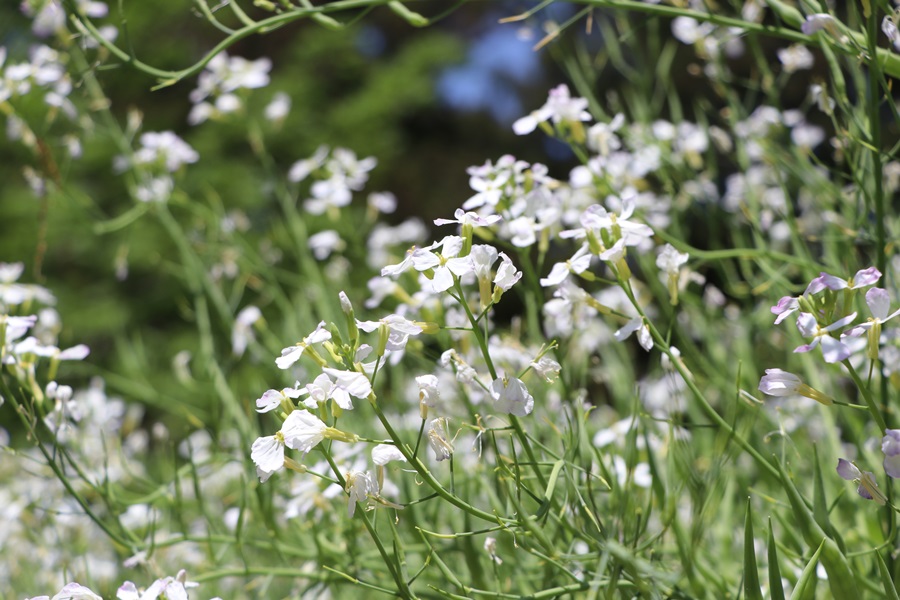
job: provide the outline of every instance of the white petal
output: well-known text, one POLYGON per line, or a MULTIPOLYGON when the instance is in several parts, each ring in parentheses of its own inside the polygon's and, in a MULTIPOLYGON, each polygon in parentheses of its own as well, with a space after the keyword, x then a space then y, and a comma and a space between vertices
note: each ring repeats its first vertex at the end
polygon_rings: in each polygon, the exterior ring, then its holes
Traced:
POLYGON ((273 436, 259 437, 253 444, 251 448, 251 459, 257 465, 259 469, 267 473, 272 473, 280 469, 284 463, 284 446, 273 436))

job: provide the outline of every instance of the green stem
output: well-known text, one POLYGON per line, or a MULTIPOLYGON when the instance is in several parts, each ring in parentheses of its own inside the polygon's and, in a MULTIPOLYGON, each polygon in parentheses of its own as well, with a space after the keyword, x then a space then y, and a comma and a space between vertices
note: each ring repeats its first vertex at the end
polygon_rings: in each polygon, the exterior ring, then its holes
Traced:
POLYGON ((407 445, 400 443, 400 438, 375 401, 371 403, 378 418, 397 447, 418 474, 439 496, 452 504, 474 516, 492 523, 503 524, 503 519, 496 515, 474 507, 450 492, 440 484, 419 458, 412 453, 407 445))
MULTIPOLYGON (((362 520, 380 555, 384 563, 398 587, 399 595, 404 598, 414 598, 414 597, 398 571, 393 559, 387 551, 385 547, 364 510, 357 510, 356 512, 362 520)), ((329 452, 324 452, 325 457, 341 486, 346 489, 346 480, 329 452)))
POLYGON ((882 435, 887 428, 885 420, 879 409, 866 386, 853 367, 849 360, 844 360, 842 364, 844 365, 855 384, 862 395, 869 410, 878 426, 882 435))
POLYGON ((671 363, 699 403, 702 410, 718 427, 726 431, 733 440, 755 460, 758 464, 775 477, 779 476, 778 470, 767 460, 726 421, 712 406, 694 381, 692 376, 677 357, 672 354, 670 346, 655 326, 646 315, 636 299, 629 285, 623 284, 622 287, 632 304, 648 327, 657 347, 669 357, 671 363))
POLYGON ((35 429, 27 417, 24 405, 18 400, 6 383, 4 378, 0 376, 0 386, 3 392, 3 396, 9 400, 32 439, 34 439, 39 450, 44 457, 47 464, 72 498, 79 504, 89 518, 114 542, 123 548, 127 548, 133 553, 137 552, 135 545, 132 541, 124 539, 99 517, 94 512, 83 496, 76 491, 65 474, 40 439, 35 429))
MULTIPOLYGON (((475 336, 493 381, 497 379, 497 372, 490 355, 486 336, 478 326, 477 320, 466 302, 464 292, 458 278, 454 276, 454 284, 457 294, 457 301, 464 310, 471 325, 471 330, 475 336)), ((541 486, 546 488, 546 479, 542 473, 530 442, 516 416, 510 413, 509 418, 518 438, 524 449, 541 486)), ((489 320, 485 318, 486 326, 489 320)))

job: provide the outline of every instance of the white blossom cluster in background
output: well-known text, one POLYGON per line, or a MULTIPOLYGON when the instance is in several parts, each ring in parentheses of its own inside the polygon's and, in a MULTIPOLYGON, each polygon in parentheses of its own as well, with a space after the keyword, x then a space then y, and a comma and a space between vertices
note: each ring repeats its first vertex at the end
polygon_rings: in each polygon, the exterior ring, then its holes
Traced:
MULTIPOLYGON (((167 428, 160 422, 148 429, 143 426, 144 407, 107 395, 103 381, 95 377, 87 386, 74 388, 54 379, 42 386, 37 381, 43 375, 57 373, 61 361, 86 359, 89 350, 83 344, 60 350, 57 339, 62 327, 53 294, 42 286, 20 282, 24 269, 22 263, 0 263, 0 359, 7 374, 35 399, 36 407, 23 406, 23 416, 35 411, 46 430, 42 435, 44 448, 77 493, 88 502, 90 511, 107 522, 117 522, 128 531, 154 536, 159 542, 172 535, 160 510, 149 503, 134 503, 116 507, 114 513, 96 494, 96 490, 111 485, 132 485, 149 477, 144 468, 153 445, 171 443, 167 428)), ((145 565, 148 559, 146 551, 123 557, 111 544, 96 544, 99 528, 46 462, 46 456, 32 443, 25 443, 25 430, 21 425, 9 431, 0 427, 0 499, 4 508, 0 513, 0 554, 17 557, 15 561, 0 561, 0 580, 9 583, 29 581, 37 588, 62 589, 53 598, 101 598, 83 584, 62 580, 63 576, 118 586, 122 569, 145 565)), ((197 471, 208 501, 218 502, 227 488, 240 480, 242 469, 204 463, 209 460, 212 441, 202 430, 181 445, 181 454, 197 461, 197 471)), ((176 599, 190 583, 182 575, 162 578, 139 588, 127 581, 115 596, 121 600, 156 597, 152 590, 176 599)), ((169 564, 175 569, 206 564, 206 557, 195 545, 181 544, 156 551, 153 557, 154 568, 169 564)), ((223 517, 222 527, 235 527, 235 514, 220 504, 215 507, 223 517)), ((203 531, 208 525, 202 517, 191 526, 203 531)), ((154 484, 171 490, 171 483, 154 484)), ((191 498, 194 491, 188 487, 184 493, 191 498)), ((13 398, 25 397, 13 389, 13 398)))

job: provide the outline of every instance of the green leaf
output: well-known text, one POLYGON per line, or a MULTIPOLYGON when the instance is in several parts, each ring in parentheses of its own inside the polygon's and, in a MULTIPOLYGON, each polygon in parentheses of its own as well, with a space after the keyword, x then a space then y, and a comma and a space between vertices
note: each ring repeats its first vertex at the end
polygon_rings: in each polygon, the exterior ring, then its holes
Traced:
POLYGON ((816 572, 819 558, 828 538, 822 540, 822 542, 804 569, 791 595, 791 600, 815 600, 815 591, 818 580, 816 572))
POLYGON ((900 596, 897 591, 887 567, 880 553, 876 553, 878 565, 883 587, 884 587, 886 600, 900 600, 900 596))
POLYGON ((745 597, 749 600, 763 600, 760 587, 756 558, 752 524, 752 512, 750 499, 748 496, 745 520, 744 535, 744 567, 743 584, 745 597))
POLYGON ((810 546, 818 545, 823 548, 822 561, 828 575, 828 581, 834 598, 859 598, 859 593, 853 573, 846 558, 837 545, 824 531, 814 519, 808 505, 795 486, 782 464, 778 461, 777 466, 782 479, 782 484, 788 496, 796 523, 806 542, 810 546))
POLYGON ((768 573, 770 593, 771 600, 784 600, 784 593, 782 585, 780 570, 777 553, 777 549, 771 519, 769 517, 768 524, 767 548, 768 562, 768 573))
POLYGON ((823 478, 820 463, 818 457, 817 446, 814 445, 814 482, 813 505, 813 515, 816 522, 825 532, 830 538, 834 539, 842 552, 846 550, 842 539, 832 523, 829 516, 827 499, 825 495, 823 478))

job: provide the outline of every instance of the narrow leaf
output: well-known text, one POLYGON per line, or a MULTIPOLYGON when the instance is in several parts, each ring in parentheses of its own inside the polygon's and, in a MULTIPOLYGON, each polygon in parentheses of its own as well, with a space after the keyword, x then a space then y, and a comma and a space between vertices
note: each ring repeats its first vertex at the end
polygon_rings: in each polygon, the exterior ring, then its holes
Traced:
POLYGON ((777 549, 771 519, 769 517, 768 524, 767 554, 768 558, 768 572, 770 595, 771 600, 785 600, 780 571, 777 553, 777 549))
POLYGON ((752 522, 752 512, 750 499, 748 496, 745 520, 744 537, 744 571, 743 580, 744 594, 747 600, 763 600, 760 587, 756 558, 752 522))
POLYGON ((878 565, 885 593, 885 600, 900 600, 900 596, 897 591, 883 558, 880 553, 876 552, 878 565))
POLYGON ((818 580, 816 571, 819 557, 826 542, 824 538, 822 542, 804 569, 791 595, 791 600, 815 600, 815 590, 818 580))

